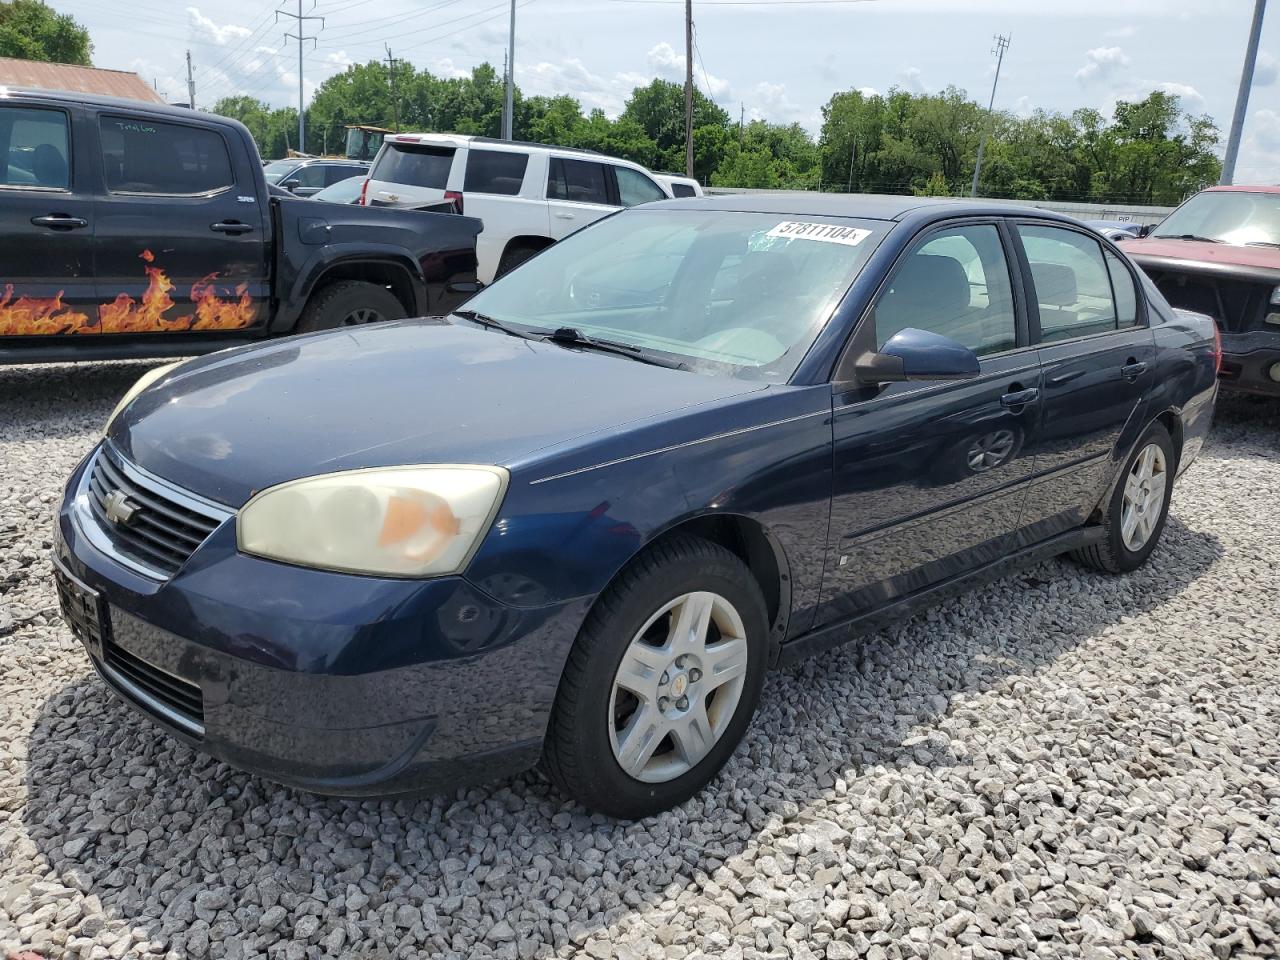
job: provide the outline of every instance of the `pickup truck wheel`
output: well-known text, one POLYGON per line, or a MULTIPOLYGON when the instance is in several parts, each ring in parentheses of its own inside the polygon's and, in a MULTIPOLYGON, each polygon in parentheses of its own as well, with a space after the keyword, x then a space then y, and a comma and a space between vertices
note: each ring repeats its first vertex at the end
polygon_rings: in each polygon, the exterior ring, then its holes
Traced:
POLYGON ((296 332, 305 333, 403 318, 408 314, 397 297, 384 287, 365 281, 345 280, 328 284, 314 294, 308 302, 296 327, 296 332))
POLYGON ((1172 442, 1164 426, 1158 423, 1149 427, 1126 462, 1102 522, 1105 537, 1100 543, 1071 553, 1074 559, 1091 568, 1110 573, 1130 572, 1143 565, 1156 546, 1166 524, 1176 464, 1172 442))
POLYGON ((699 538, 679 537, 654 546, 631 564, 598 599, 574 643, 559 689, 545 743, 543 767, 560 789, 591 809, 627 820, 663 811, 687 799, 711 781, 734 752, 756 709, 766 670, 768 628, 766 607, 756 581, 744 564, 727 549, 699 538))

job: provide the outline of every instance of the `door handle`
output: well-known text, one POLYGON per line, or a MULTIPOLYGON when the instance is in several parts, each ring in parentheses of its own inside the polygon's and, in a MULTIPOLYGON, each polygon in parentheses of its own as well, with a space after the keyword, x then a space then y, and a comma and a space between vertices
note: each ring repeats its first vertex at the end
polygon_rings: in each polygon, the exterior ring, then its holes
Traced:
POLYGON ((1002 396, 1001 401, 1002 406, 1009 408, 1015 408, 1024 406, 1034 401, 1038 398, 1039 392, 1038 388, 1028 388, 1015 390, 1002 396))
POLYGON ((1128 363, 1121 368, 1121 374, 1127 380, 1132 381, 1136 380, 1139 376, 1147 370, 1148 366, 1146 362, 1131 359, 1128 363))
POLYGON ((30 222, 34 225, 57 230, 67 230, 84 228, 89 225, 86 219, 59 214, 52 215, 33 217, 30 222))
POLYGON ((570 213, 556 213, 555 216, 557 219, 568 220, 573 220, 576 218, 574 214, 570 213))
POLYGON ((211 225, 210 229, 214 231, 235 235, 251 232, 253 228, 251 225, 235 221, 221 221, 211 225))

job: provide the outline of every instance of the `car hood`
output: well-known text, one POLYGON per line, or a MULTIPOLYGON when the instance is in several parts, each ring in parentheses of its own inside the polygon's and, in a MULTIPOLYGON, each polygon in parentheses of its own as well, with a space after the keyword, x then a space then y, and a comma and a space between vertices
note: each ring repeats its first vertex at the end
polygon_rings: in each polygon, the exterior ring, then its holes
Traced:
POLYGON ((108 437, 122 454, 145 469, 196 494, 239 508, 258 490, 292 479, 350 469, 420 463, 471 463, 513 466, 541 449, 690 407, 764 389, 764 384, 668 369, 623 358, 522 339, 460 323, 413 319, 281 340, 267 345, 232 350, 191 361, 134 400, 111 424, 108 437))
POLYGON ((1122 248, 1131 257, 1184 261, 1196 261, 1214 265, 1280 269, 1280 248, 1152 238, 1124 241, 1122 248))

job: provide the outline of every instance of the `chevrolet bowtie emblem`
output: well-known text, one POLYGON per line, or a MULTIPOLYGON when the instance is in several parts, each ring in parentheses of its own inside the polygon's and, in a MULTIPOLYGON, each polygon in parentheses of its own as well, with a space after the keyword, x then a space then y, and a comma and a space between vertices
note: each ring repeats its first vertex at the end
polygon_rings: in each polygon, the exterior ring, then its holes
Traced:
POLYGON ((104 508, 106 516, 112 523, 119 525, 127 525, 131 522, 138 510, 138 506, 129 500, 126 493, 120 490, 114 490, 107 494, 104 500, 104 508))

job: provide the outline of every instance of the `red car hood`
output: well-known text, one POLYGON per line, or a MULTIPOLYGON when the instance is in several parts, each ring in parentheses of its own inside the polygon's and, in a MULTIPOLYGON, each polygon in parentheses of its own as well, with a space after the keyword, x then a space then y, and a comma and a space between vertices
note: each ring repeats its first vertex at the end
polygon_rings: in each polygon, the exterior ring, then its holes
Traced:
POLYGON ((1152 238, 1124 241, 1121 249, 1134 258, 1158 258, 1167 260, 1196 261, 1225 266, 1231 265, 1252 268, 1268 268, 1280 270, 1280 248, 1152 238))

